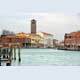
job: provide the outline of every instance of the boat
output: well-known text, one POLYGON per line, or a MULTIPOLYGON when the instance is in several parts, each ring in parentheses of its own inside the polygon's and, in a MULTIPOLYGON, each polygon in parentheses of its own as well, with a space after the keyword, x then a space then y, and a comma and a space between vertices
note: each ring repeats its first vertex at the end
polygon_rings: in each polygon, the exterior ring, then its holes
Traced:
POLYGON ((78 48, 73 48, 61 47, 56 48, 59 50, 63 50, 72 51, 80 51, 80 49, 78 48))

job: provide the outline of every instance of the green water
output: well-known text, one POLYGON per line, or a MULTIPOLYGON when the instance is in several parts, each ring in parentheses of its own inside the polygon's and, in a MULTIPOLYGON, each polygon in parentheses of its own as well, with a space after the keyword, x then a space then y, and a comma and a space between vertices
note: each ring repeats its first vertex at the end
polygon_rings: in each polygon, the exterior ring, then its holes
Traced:
MULTIPOLYGON (((14 61, 12 62, 12 66, 37 66, 46 65, 61 66, 79 66, 80 64, 80 51, 66 51, 62 50, 50 49, 21 49, 21 63, 18 63, 18 60, 14 61)), ((18 59, 18 57, 16 58, 18 59)))

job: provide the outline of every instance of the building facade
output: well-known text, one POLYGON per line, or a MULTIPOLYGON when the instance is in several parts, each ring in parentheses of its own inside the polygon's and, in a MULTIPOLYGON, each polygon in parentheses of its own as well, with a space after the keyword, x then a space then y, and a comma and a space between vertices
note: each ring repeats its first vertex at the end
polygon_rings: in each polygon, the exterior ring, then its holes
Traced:
POLYGON ((19 33, 15 36, 22 38, 24 38, 24 41, 22 43, 23 47, 32 48, 39 48, 43 47, 43 39, 40 35, 27 33, 19 33))
POLYGON ((53 47, 53 35, 49 33, 43 32, 39 32, 38 35, 40 35, 43 39, 44 48, 49 48, 53 47))
POLYGON ((65 34, 64 39, 64 46, 68 48, 79 49, 80 47, 80 31, 76 31, 78 32, 73 32, 65 34))
POLYGON ((56 39, 53 39, 53 48, 57 48, 58 47, 60 42, 56 39))
POLYGON ((43 47, 43 39, 40 35, 27 33, 22 32, 20 33, 15 34, 17 35, 8 36, 10 35, 6 36, 0 37, 0 44, 5 45, 3 46, 7 46, 11 43, 18 43, 22 46, 20 47, 27 48, 38 48, 43 47))

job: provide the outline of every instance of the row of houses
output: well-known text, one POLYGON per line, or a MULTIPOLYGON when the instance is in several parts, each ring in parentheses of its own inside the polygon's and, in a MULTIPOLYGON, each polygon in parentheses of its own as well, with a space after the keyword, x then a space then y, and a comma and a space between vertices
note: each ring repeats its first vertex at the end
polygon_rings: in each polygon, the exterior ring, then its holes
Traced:
POLYGON ((39 47, 37 48, 52 48, 53 46, 53 35, 49 33, 44 32, 40 32, 36 34, 27 33, 21 32, 19 33, 14 34, 16 35, 5 35, 0 37, 0 45, 7 46, 9 46, 11 42, 12 43, 18 43, 22 46, 20 47, 24 47, 27 48, 25 47, 30 48, 32 47, 33 48, 39 47))
POLYGON ((13 43, 18 43, 22 46, 20 47, 31 48, 51 48, 60 46, 64 48, 64 47, 67 48, 76 49, 80 49, 80 31, 75 32, 67 33, 64 35, 64 40, 61 42, 57 41, 59 40, 53 39, 53 35, 49 33, 44 32, 40 32, 36 34, 29 33, 25 33, 23 32, 17 33, 13 35, 4 35, 0 37, 0 45, 7 46, 8 46, 13 43))
POLYGON ((72 49, 80 49, 80 31, 78 31, 76 32, 66 33, 64 37, 64 42, 63 47, 69 48, 72 49))
POLYGON ((76 47, 80 48, 80 31, 76 32, 72 32, 67 34, 65 34, 64 39, 64 45, 69 48, 78 48, 76 47))

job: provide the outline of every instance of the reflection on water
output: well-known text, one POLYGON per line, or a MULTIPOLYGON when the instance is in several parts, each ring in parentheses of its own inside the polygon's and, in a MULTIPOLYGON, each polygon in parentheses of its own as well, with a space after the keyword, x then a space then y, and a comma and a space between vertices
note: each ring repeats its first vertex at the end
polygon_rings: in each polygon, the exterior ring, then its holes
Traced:
POLYGON ((21 62, 18 62, 18 54, 17 56, 17 60, 16 61, 12 61, 12 66, 18 66, 16 65, 22 66, 34 65, 32 66, 40 65, 55 65, 53 66, 58 65, 67 66, 72 65, 76 65, 76 66, 80 65, 80 52, 78 51, 66 51, 62 50, 50 49, 21 49, 21 62))

